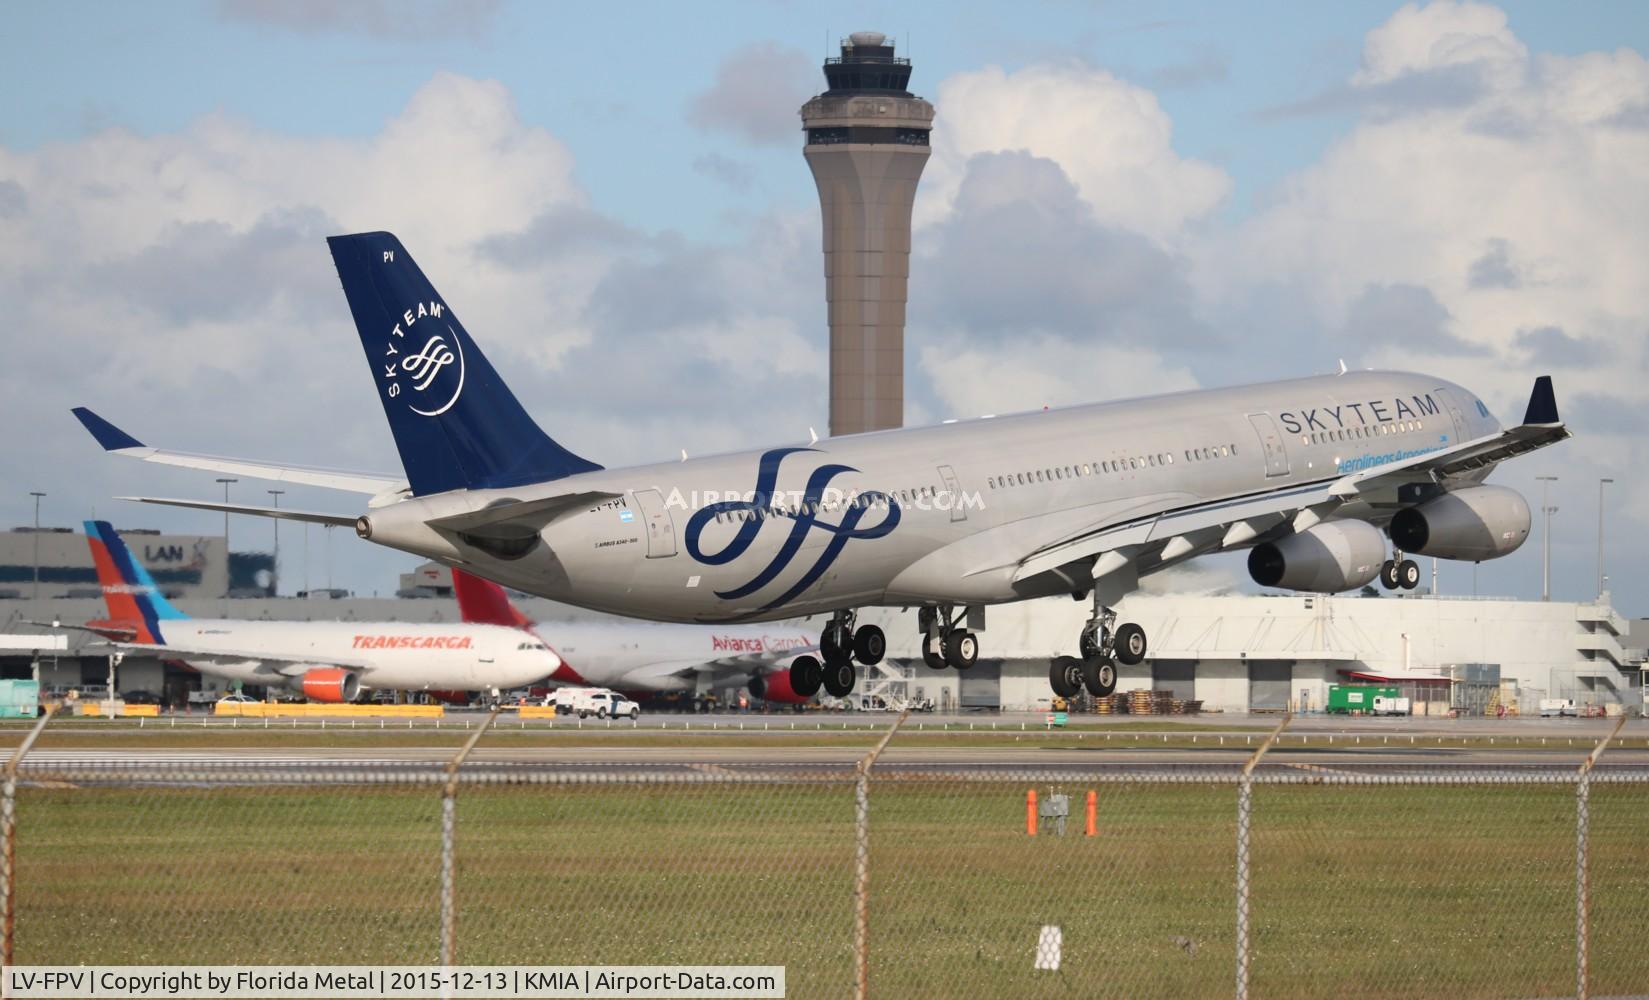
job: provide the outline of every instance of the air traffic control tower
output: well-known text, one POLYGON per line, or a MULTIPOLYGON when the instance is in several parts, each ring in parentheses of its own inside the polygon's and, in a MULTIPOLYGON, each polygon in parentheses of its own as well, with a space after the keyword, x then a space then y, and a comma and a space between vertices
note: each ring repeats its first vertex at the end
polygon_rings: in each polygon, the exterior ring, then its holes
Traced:
POLYGON ((906 90, 912 68, 908 59, 896 58, 893 43, 879 32, 856 32, 841 44, 841 58, 827 58, 823 68, 829 90, 808 101, 800 110, 806 135, 805 156, 814 175, 822 207, 824 264, 830 335, 830 432, 832 436, 899 427, 903 420, 904 335, 914 193, 928 156, 934 106, 906 90))

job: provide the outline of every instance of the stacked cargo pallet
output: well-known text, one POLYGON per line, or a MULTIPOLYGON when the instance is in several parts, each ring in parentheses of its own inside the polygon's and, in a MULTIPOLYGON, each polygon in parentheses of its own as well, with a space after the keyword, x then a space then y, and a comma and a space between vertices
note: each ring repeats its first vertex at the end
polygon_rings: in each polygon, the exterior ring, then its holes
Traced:
POLYGON ((1094 713, 1101 715, 1111 715, 1117 713, 1117 699, 1115 694, 1094 698, 1094 713))
POLYGON ((1153 713, 1153 692, 1148 689, 1136 689, 1128 693, 1128 713, 1136 715, 1146 715, 1153 713))

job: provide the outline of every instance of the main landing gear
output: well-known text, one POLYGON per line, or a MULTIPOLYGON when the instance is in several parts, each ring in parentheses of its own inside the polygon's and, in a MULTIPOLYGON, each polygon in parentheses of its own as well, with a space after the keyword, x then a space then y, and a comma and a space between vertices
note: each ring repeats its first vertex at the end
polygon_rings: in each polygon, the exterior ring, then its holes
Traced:
POLYGON ((940 608, 926 607, 919 609, 918 619, 922 640, 922 654, 924 663, 931 669, 940 670, 951 668, 965 671, 974 665, 978 657, 978 640, 976 635, 956 623, 953 607, 945 606, 940 608))
POLYGON ((1065 656, 1055 658, 1050 665, 1050 685, 1057 696, 1068 699, 1074 697, 1084 688, 1095 697, 1103 697, 1113 694, 1117 685, 1116 664, 1136 665, 1144 660, 1148 646, 1145 631, 1138 624, 1128 623, 1115 627, 1116 612, 1112 609, 1101 605, 1096 591, 1093 614, 1082 630, 1078 642, 1080 658, 1065 656))
POLYGON ((1414 590, 1420 582, 1420 568, 1414 560, 1405 558, 1400 551, 1383 563, 1380 573, 1380 580, 1385 590, 1403 589, 1414 590))
POLYGON ((790 684, 794 693, 803 698, 811 697, 822 688, 829 694, 838 698, 848 696, 856 684, 855 661, 871 666, 881 662, 887 650, 884 631, 872 623, 855 628, 855 612, 840 611, 835 613, 822 632, 819 644, 820 656, 802 655, 795 658, 790 669, 790 684))

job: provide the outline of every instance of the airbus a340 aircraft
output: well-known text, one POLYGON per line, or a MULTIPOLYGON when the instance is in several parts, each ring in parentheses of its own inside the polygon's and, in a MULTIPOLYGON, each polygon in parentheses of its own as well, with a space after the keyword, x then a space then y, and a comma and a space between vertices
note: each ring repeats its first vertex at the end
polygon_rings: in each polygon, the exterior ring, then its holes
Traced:
POLYGON ((1419 568, 1404 553, 1477 561, 1507 555, 1528 537, 1530 508, 1515 491, 1482 483, 1499 461, 1565 439, 1549 377, 1537 378, 1522 425, 1504 430, 1473 392, 1435 376, 1395 372, 1352 372, 850 436, 631 468, 607 469, 562 447, 535 424, 397 239, 381 231, 328 240, 406 476, 360 475, 151 449, 83 408, 75 412, 107 450, 146 460, 354 491, 371 497, 358 517, 188 500, 131 499, 355 527, 363 539, 460 566, 527 592, 627 616, 682 622, 759 621, 828 612, 817 658, 797 657, 790 682, 799 695, 851 692, 858 662, 879 662, 886 638, 873 624, 855 628, 855 609, 871 605, 915 606, 928 665, 967 669, 979 654, 970 608, 1053 595, 1092 599, 1094 614, 1073 642, 1081 657, 1055 660, 1049 681, 1059 694, 1114 691, 1116 662, 1137 663, 1146 654, 1146 636, 1136 624, 1116 625, 1111 605, 1146 575, 1208 552, 1248 548, 1250 574, 1262 585, 1323 592, 1356 588, 1380 575, 1388 586, 1414 586, 1419 568))
POLYGON ((86 521, 85 531, 111 618, 83 626, 110 639, 121 650, 163 654, 202 673, 261 686, 286 688, 321 702, 353 702, 362 689, 500 692, 549 677, 564 665, 542 641, 518 629, 492 624, 424 624, 389 622, 305 622, 191 618, 173 607, 108 522, 86 521))

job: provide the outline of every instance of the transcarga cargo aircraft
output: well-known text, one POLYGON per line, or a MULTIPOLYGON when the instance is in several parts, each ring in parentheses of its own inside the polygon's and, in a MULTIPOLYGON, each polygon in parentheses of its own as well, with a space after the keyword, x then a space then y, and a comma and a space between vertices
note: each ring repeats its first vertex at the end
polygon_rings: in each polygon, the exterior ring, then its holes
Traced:
POLYGON ((201 673, 259 686, 290 690, 320 702, 350 702, 369 689, 498 692, 544 679, 564 669, 564 663, 539 638, 520 629, 482 623, 438 624, 394 622, 282 621, 192 618, 174 607, 107 521, 86 521, 85 531, 110 618, 82 626, 109 639, 117 649, 174 659, 201 673))
POLYGON ((985 605, 1056 595, 1092 600, 1093 614, 1049 676, 1057 694, 1113 692, 1117 664, 1143 660, 1148 637, 1132 622, 1117 626, 1112 605, 1147 575, 1209 552, 1247 548, 1249 573, 1262 585, 1325 593, 1357 588, 1379 576, 1387 587, 1414 587, 1420 573, 1410 554, 1476 561, 1509 554, 1527 538, 1531 511, 1519 493, 1483 482, 1499 462, 1567 438, 1548 377, 1537 378, 1522 425, 1504 429, 1475 393, 1437 376, 1389 371, 1350 372, 864 434, 611 470, 563 448, 533 421, 398 240, 383 232, 329 238, 331 251, 406 475, 347 473, 151 449, 84 408, 74 411, 106 450, 151 461, 334 488, 368 495, 365 513, 347 516, 194 500, 129 499, 354 527, 363 539, 442 561, 533 594, 622 615, 676 622, 764 621, 827 612, 818 657, 797 657, 789 671, 793 693, 846 695, 856 684, 856 664, 880 661, 886 638, 875 625, 856 626, 856 609, 875 605, 917 607, 924 659, 935 668, 972 666, 985 605))

